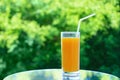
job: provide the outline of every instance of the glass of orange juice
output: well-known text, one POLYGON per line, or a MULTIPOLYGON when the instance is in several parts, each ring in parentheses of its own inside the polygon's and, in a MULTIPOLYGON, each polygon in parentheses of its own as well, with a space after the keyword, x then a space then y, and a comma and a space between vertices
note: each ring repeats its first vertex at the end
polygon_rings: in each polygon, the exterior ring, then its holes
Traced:
POLYGON ((61 56, 62 64, 63 76, 63 80, 79 80, 80 78, 78 77, 80 77, 79 73, 80 75, 79 70, 80 66, 79 68, 80 64, 80 33, 78 32, 61 32, 61 54, 62 58, 61 56))

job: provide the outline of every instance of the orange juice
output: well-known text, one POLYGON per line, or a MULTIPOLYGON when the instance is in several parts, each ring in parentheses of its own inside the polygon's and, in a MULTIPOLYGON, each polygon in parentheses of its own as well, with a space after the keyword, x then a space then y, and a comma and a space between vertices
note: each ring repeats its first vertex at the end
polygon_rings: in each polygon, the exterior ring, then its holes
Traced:
POLYGON ((79 70, 79 59, 80 61, 79 56, 80 43, 80 39, 77 37, 63 37, 61 40, 62 48, 61 46, 62 50, 61 48, 62 52, 62 67, 64 72, 74 72, 79 70))

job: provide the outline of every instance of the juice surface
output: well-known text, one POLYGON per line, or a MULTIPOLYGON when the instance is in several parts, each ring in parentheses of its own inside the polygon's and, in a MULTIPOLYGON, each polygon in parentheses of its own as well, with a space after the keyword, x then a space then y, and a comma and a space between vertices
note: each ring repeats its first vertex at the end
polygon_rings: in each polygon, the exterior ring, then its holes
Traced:
POLYGON ((71 38, 67 37, 69 38, 63 38, 61 39, 62 41, 61 45, 62 43, 62 67, 64 72, 72 72, 80 70, 79 69, 79 59, 80 61, 79 56, 79 52, 80 46, 79 48, 80 44, 80 39, 78 38, 71 38))

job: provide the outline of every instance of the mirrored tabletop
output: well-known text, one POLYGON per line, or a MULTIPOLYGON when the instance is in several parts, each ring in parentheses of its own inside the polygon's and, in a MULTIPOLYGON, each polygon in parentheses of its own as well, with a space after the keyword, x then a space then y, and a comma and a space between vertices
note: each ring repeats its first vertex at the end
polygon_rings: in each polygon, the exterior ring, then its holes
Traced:
MULTIPOLYGON (((62 74, 62 70, 60 69, 44 69, 40 70, 34 70, 21 72, 10 75, 3 79, 6 80, 63 80, 62 77, 63 77, 62 74)), ((116 77, 116 76, 105 73, 95 71, 87 70, 80 70, 80 80, 120 80, 120 78, 116 77)))

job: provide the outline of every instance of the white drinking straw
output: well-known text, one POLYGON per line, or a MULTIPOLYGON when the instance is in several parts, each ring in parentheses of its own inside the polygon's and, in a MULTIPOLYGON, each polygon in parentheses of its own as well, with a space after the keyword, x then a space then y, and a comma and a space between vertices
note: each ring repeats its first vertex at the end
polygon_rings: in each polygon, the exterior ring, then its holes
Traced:
POLYGON ((95 13, 92 14, 87 16, 80 19, 78 23, 77 34, 79 31, 81 22, 84 20, 93 16, 95 16, 95 13))

